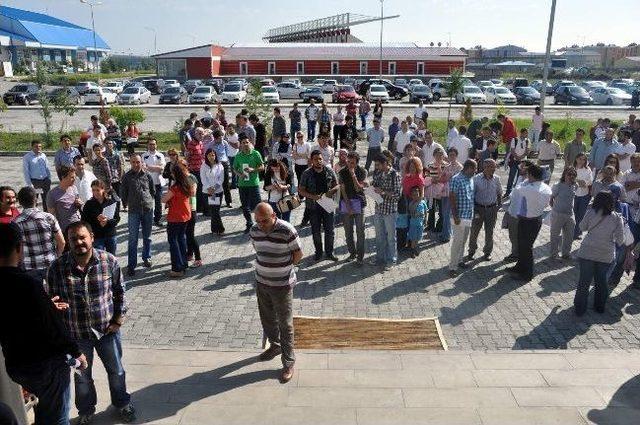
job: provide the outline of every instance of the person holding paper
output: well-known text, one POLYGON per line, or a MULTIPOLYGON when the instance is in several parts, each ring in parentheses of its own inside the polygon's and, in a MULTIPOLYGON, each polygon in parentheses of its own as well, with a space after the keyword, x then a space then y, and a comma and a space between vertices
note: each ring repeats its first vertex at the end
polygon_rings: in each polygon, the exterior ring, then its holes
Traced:
POLYGON ((278 202, 290 193, 292 185, 292 177, 285 163, 277 159, 273 158, 268 161, 264 182, 264 190, 268 192, 268 201, 274 210, 278 218, 288 222, 290 221, 291 210, 282 212, 278 209, 278 202))
POLYGON ((317 149, 311 152, 311 167, 304 171, 301 177, 298 189, 299 194, 306 198, 306 205, 308 209, 311 223, 313 240, 315 249, 315 260, 319 261, 322 257, 323 252, 322 231, 324 231, 324 250, 326 257, 334 262, 340 260, 333 254, 334 242, 334 211, 331 209, 328 210, 320 205, 331 204, 323 202, 318 203, 319 200, 325 200, 333 196, 339 189, 338 180, 334 171, 324 163, 322 153, 317 149))
POLYGON ((238 188, 243 215, 246 221, 245 234, 249 233, 253 224, 251 213, 261 201, 259 173, 264 171, 264 165, 263 158, 259 151, 254 148, 252 143, 248 136, 244 133, 239 133, 240 150, 234 160, 233 171, 238 177, 238 188))
POLYGON ((466 268, 467 266, 463 261, 463 256, 467 240, 469 236, 472 221, 474 213, 474 192, 473 177, 477 169, 477 163, 473 160, 469 159, 464 163, 462 171, 451 178, 449 198, 453 223, 453 238, 451 242, 451 251, 449 267, 449 273, 450 277, 454 277, 458 275, 458 267, 466 268))
POLYGON ((220 236, 225 233, 225 229, 221 219, 220 212, 221 205, 224 192, 223 186, 225 180, 224 176, 225 172, 225 168, 218 158, 216 151, 211 148, 205 153, 205 162, 200 170, 200 178, 202 182, 202 190, 208 197, 208 203, 211 210, 210 227, 212 233, 220 236))
POLYGON ((91 225, 94 235, 94 248, 104 250, 116 256, 116 227, 120 220, 119 210, 120 210, 119 204, 113 197, 108 195, 106 191, 106 186, 104 182, 96 179, 91 183, 91 187, 93 195, 84 205, 82 211, 82 219, 91 225))
POLYGON ((338 174, 341 192, 340 209, 343 218, 344 228, 347 246, 350 254, 347 260, 350 261, 355 260, 358 267, 362 267, 365 250, 364 213, 366 205, 366 198, 364 194, 364 188, 369 185, 366 181, 367 173, 366 169, 358 164, 359 158, 359 154, 354 151, 347 154, 347 164, 338 174), (353 233, 355 225, 357 238, 357 246, 354 240, 353 233))

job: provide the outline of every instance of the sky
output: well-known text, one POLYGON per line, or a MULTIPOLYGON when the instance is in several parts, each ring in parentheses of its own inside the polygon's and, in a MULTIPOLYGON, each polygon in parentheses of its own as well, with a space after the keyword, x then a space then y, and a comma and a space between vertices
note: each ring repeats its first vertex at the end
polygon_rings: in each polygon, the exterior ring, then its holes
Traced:
MULTIPOLYGON (((157 35, 157 51, 164 52, 209 43, 228 45, 235 43, 259 43, 265 32, 270 28, 348 12, 374 16, 380 16, 380 0, 104 0, 101 4, 95 7, 95 20, 96 30, 112 48, 112 53, 133 54, 152 54, 154 50, 154 30, 157 35)), ((395 19, 384 22, 384 40, 388 42, 415 42, 421 45, 440 42, 445 45, 451 40, 451 46, 469 48, 479 44, 486 48, 509 44, 521 45, 531 51, 545 51, 551 0, 384 0, 384 15, 401 15, 395 19)), ((586 45, 599 43, 626 45, 640 40, 631 36, 640 34, 637 21, 640 0, 559 0, 557 6, 552 49, 573 45, 586 45), (605 23, 602 18, 606 13, 608 17, 605 23)), ((91 27, 90 8, 78 0, 0 0, 0 4, 49 14, 82 26, 91 27)), ((379 42, 380 22, 352 27, 352 34, 366 42, 379 42)))

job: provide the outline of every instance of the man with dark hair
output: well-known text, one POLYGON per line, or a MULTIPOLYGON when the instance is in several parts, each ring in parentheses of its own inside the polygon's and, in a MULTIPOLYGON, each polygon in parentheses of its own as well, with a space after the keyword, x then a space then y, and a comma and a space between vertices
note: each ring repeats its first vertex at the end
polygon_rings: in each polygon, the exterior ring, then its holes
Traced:
POLYGON ((284 118, 281 113, 280 107, 276 107, 273 109, 274 115, 272 122, 272 143, 280 141, 283 136, 287 133, 286 122, 284 118))
POLYGON ((518 137, 516 125, 513 119, 502 114, 498 114, 497 118, 501 125, 500 135, 503 144, 508 145, 513 139, 518 137))
POLYGON ((316 132, 317 122, 319 118, 320 110, 315 104, 315 99, 309 99, 309 105, 305 108, 304 115, 307 120, 307 139, 310 143, 316 138, 316 132))
POLYGON ((59 172, 60 167, 64 165, 69 166, 73 166, 73 159, 77 156, 81 156, 81 152, 75 147, 71 146, 71 138, 68 134, 64 134, 60 136, 61 148, 57 151, 54 157, 54 166, 57 172, 59 172))
POLYGON ((301 118, 302 114, 298 108, 298 104, 296 101, 293 105, 293 107, 289 113, 290 125, 290 134, 293 135, 300 131, 301 131, 301 118))
POLYGON ((162 214, 162 205, 161 201, 163 189, 166 183, 165 179, 163 178, 162 173, 166 164, 166 160, 164 154, 157 150, 157 142, 154 137, 147 141, 147 151, 142 154, 142 160, 144 165, 144 169, 151 175, 155 187, 154 200, 154 224, 159 227, 164 227, 161 222, 162 214))
POLYGON ((57 297, 52 300, 45 293, 41 280, 35 279, 18 268, 22 252, 21 236, 20 228, 13 224, 0 224, 0 273, 3 277, 3 283, 0 287, 0 295, 7 303, 0 311, 0 319, 4 325, 0 329, 0 342, 4 355, 7 372, 11 379, 38 397, 39 401, 35 408, 35 424, 44 424, 69 425, 70 394, 70 379, 69 360, 84 370, 87 366, 87 362, 78 345, 69 335, 62 322, 60 312, 55 309, 66 309, 65 303, 59 303, 57 297))
POLYGON ((47 201, 48 210, 57 220, 64 235, 67 226, 72 223, 80 220, 80 212, 82 205, 77 188, 74 184, 76 179, 74 166, 62 165, 58 171, 59 185, 52 189, 48 194, 47 201))
POLYGON ((358 131, 354 120, 352 116, 347 115, 345 124, 341 130, 339 137, 340 141, 340 149, 346 149, 350 151, 355 151, 358 135, 358 131))
POLYGON ((16 207, 16 195, 15 191, 12 187, 8 186, 0 186, 0 223, 10 223, 19 215, 19 211, 16 207))
POLYGON ((240 151, 236 154, 234 161, 233 172, 238 176, 238 188, 242 211, 246 222, 245 234, 249 233, 253 224, 251 213, 261 200, 259 173, 264 171, 265 167, 262 155, 254 148, 246 134, 242 133, 239 136, 240 151))
POLYGON ((51 173, 48 167, 47 157, 42 151, 42 143, 38 140, 31 141, 31 150, 24 155, 23 160, 23 172, 26 184, 35 188, 42 196, 43 206, 43 210, 47 212, 46 203, 46 198, 51 186, 51 173))
POLYGON ((511 202, 518 217, 518 228, 517 232, 518 244, 518 260, 515 266, 507 270, 518 280, 529 281, 534 277, 533 264, 534 266, 533 246, 541 227, 543 211, 549 204, 552 192, 550 187, 542 181, 544 177, 544 172, 540 166, 531 164, 527 169, 529 179, 512 191, 511 202))
MULTIPOLYGON (((267 151, 266 128, 264 124, 260 121, 258 116, 254 113, 249 115, 250 128, 254 129, 253 140, 250 133, 250 132, 246 134, 256 150, 265 158, 267 151)), ((243 129, 238 132, 247 132, 243 129)))
POLYGON ((449 198, 451 207, 451 215, 453 223, 453 237, 451 242, 451 246, 449 268, 449 276, 454 277, 458 275, 458 267, 467 268, 462 260, 467 240, 469 236, 474 214, 474 189, 473 178, 478 166, 474 160, 468 159, 463 165, 463 169, 450 179, 450 189, 449 198))
POLYGON ((324 162, 321 152, 318 149, 311 152, 310 158, 311 166, 303 172, 298 187, 298 192, 306 198, 306 206, 309 212, 309 216, 311 223, 313 240, 315 249, 315 260, 318 261, 322 258, 323 251, 322 232, 324 232, 324 251, 327 258, 333 261, 339 261, 333 252, 334 246, 334 211, 328 211, 316 202, 325 196, 332 197, 339 189, 338 180, 334 171, 328 166, 324 162))
POLYGON ((76 405, 80 418, 78 423, 82 425, 91 423, 97 401, 96 391, 92 375, 92 369, 95 350, 103 363, 107 373, 112 405, 119 411, 123 420, 128 423, 135 420, 135 410, 126 389, 125 372, 122 363, 122 353, 120 329, 127 311, 125 296, 125 287, 120 266, 116 257, 106 251, 93 249, 94 240, 91 226, 84 222, 78 222, 68 226, 67 235, 70 245, 70 250, 54 261, 49 268, 47 281, 50 295, 55 296, 68 305, 68 313, 63 318, 64 325, 87 358, 88 367, 79 374, 74 376, 75 383, 76 405))
POLYGON ((376 257, 375 264, 383 267, 388 270, 397 263, 397 250, 396 227, 398 201, 400 198, 402 190, 400 175, 391 165, 391 151, 389 157, 383 152, 374 159, 374 163, 375 167, 371 184, 377 194, 381 196, 382 202, 375 204, 375 211, 374 220, 376 240, 376 257))
POLYGON ((480 230, 484 227, 485 237, 484 251, 483 261, 490 261, 493 248, 493 234, 497 218, 497 214, 501 204, 503 194, 500 179, 495 173, 497 166, 496 160, 491 159, 485 159, 483 166, 483 172, 478 174, 473 177, 474 192, 474 217, 472 223, 469 242, 469 250, 468 259, 472 260, 478 246, 477 242, 480 230))
POLYGON ((364 257, 365 247, 364 216, 366 204, 366 198, 364 194, 364 187, 369 186, 366 181, 367 173, 366 169, 358 164, 359 156, 357 152, 349 152, 347 155, 347 165, 338 174, 341 193, 341 198, 339 206, 343 221, 347 247, 350 254, 348 261, 356 260, 357 266, 362 266, 364 257), (354 223, 357 237, 357 246, 354 240, 354 223))

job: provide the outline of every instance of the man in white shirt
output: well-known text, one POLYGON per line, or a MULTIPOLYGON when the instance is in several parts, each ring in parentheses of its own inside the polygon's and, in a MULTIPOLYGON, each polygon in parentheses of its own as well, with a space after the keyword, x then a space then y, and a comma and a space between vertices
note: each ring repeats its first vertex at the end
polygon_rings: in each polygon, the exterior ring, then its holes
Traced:
POLYGON ((621 173, 625 173, 631 169, 631 163, 630 159, 631 155, 636 152, 636 146, 631 141, 631 132, 627 130, 624 130, 619 133, 619 140, 621 144, 618 148, 617 155, 618 155, 620 170, 621 173))
POLYGON ((554 132, 551 130, 547 130, 546 134, 544 139, 540 141, 538 147, 539 151, 538 158, 538 165, 545 167, 548 167, 548 173, 544 183, 548 184, 554 171, 555 160, 562 152, 559 143, 553 140, 554 132))
POLYGON ((425 134, 425 143, 421 149, 420 155, 420 159, 424 168, 426 168, 433 160, 433 152, 438 148, 442 149, 443 153, 447 151, 438 143, 433 141, 433 136, 430 130, 427 130, 425 134))
POLYGON ((532 117, 532 150, 536 152, 538 151, 538 146, 542 130, 542 126, 544 121, 544 115, 541 111, 541 107, 537 106, 534 113, 532 117))
POLYGON ((527 168, 528 180, 513 190, 511 201, 514 205, 514 210, 518 215, 518 261, 514 267, 507 269, 515 279, 528 282, 533 279, 534 273, 533 267, 534 263, 533 246, 541 227, 543 212, 549 204, 552 192, 550 187, 543 182, 544 174, 542 168, 536 165, 532 165, 527 168))
POLYGON ((423 100, 419 100, 419 104, 418 105, 414 110, 414 120, 417 122, 419 120, 425 121, 425 114, 429 115, 428 114, 427 109, 424 105, 424 101, 423 100))
POLYGON ((90 171, 85 168, 85 158, 79 156, 74 159, 74 166, 76 170, 76 176, 74 184, 79 194, 80 199, 82 203, 86 203, 93 195, 91 187, 92 182, 97 179, 95 175, 90 171))
POLYGON ((330 136, 326 133, 320 133, 318 137, 318 142, 311 147, 311 152, 318 149, 321 153, 324 163, 329 166, 333 169, 334 161, 334 150, 330 143, 330 136))
POLYGON ((414 133, 410 131, 407 121, 401 121, 401 129, 395 136, 394 143, 395 147, 396 163, 396 170, 398 162, 402 157, 404 152, 404 148, 411 142, 411 138, 414 137, 414 133))
POLYGON ((92 134, 93 132, 94 126, 99 126, 101 130, 103 140, 107 135, 107 130, 105 125, 99 122, 99 118, 95 115, 90 116, 91 124, 86 130, 87 133, 92 134))
POLYGON ((161 221, 162 213, 162 205, 161 201, 162 195, 162 188, 165 184, 165 180, 162 176, 162 173, 166 164, 165 156, 161 152, 157 151, 157 142, 154 138, 148 141, 147 146, 148 150, 142 155, 142 161, 146 170, 148 171, 152 178, 155 188, 155 194, 154 199, 155 203, 154 210, 154 224, 159 227, 162 227, 161 221))
POLYGON ((458 138, 449 142, 448 143, 448 148, 455 148, 458 153, 458 162, 464 164, 469 157, 469 153, 472 147, 472 144, 470 140, 466 135, 467 130, 465 126, 460 126, 458 130, 459 134, 458 138))
POLYGON ((369 144, 365 166, 367 173, 369 172, 370 166, 373 161, 382 151, 382 145, 384 141, 385 135, 385 131, 380 127, 380 118, 374 118, 373 123, 373 128, 367 129, 367 139, 369 144))
POLYGON ((528 136, 528 131, 525 127, 520 130, 520 136, 510 142, 507 160, 507 163, 509 167, 509 174, 505 196, 509 196, 516 180, 520 169, 520 162, 527 156, 530 142, 528 136))
POLYGON ((455 126, 455 121, 453 120, 449 120, 448 125, 447 141, 447 146, 450 147, 452 142, 458 139, 459 135, 459 133, 455 126))
POLYGON ((640 226, 638 222, 640 207, 640 153, 635 153, 630 156, 631 169, 624 173, 620 182, 624 186, 626 193, 626 201, 629 205, 630 209, 630 215, 632 219, 629 223, 631 229, 637 241, 640 237, 640 226))

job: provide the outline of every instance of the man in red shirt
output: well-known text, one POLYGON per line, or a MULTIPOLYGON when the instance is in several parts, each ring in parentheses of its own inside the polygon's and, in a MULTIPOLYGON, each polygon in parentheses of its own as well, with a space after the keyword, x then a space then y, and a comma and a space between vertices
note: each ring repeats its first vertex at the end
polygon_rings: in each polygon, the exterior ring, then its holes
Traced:
POLYGON ((16 206, 16 194, 13 188, 6 186, 0 186, 0 223, 6 224, 12 222, 20 213, 16 206))
POLYGON ((517 138, 518 134, 517 135, 517 130, 514 120, 502 114, 500 114, 496 117, 502 126, 501 133, 501 139, 504 144, 509 144, 513 138, 517 138))

